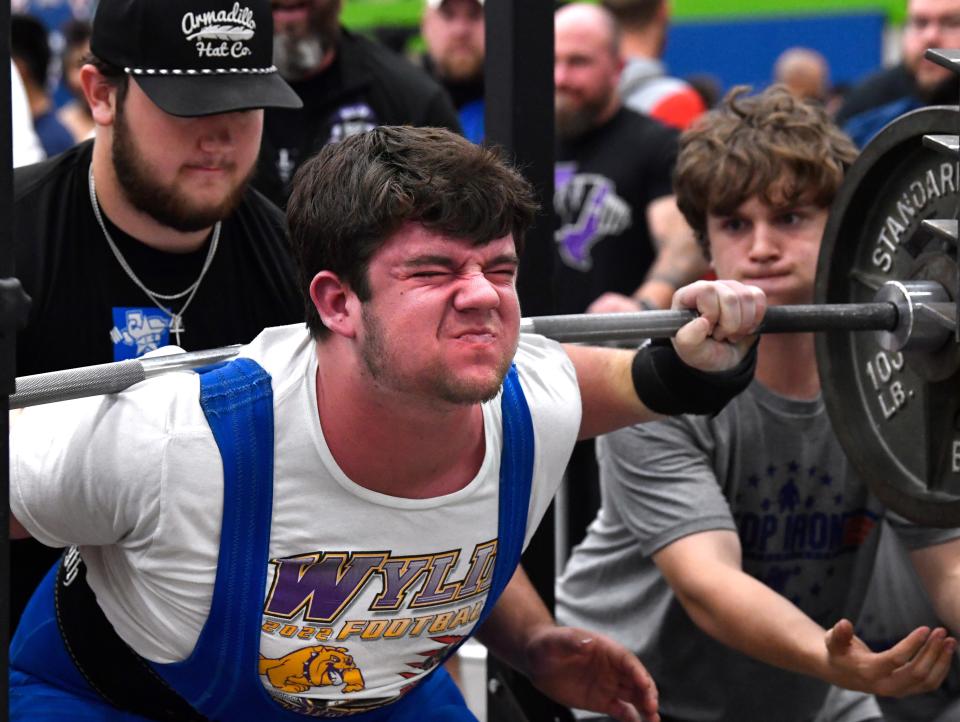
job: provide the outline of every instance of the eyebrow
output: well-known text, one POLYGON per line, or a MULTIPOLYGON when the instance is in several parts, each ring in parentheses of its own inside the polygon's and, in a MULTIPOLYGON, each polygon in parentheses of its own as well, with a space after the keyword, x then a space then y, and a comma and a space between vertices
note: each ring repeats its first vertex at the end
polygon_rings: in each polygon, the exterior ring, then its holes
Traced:
MULTIPOLYGON (((428 266, 439 266, 453 270, 459 265, 450 256, 426 254, 404 261, 403 266, 412 268, 416 268, 428 266)), ((519 258, 516 254, 506 253, 495 257, 483 265, 486 267, 504 264, 509 264, 515 266, 519 266, 519 258)))

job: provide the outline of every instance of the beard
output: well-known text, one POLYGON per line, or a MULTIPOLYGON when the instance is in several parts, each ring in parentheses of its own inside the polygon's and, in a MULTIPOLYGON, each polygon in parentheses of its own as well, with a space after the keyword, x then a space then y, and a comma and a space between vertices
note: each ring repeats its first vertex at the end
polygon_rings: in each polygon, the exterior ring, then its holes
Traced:
MULTIPOLYGON (((252 166, 226 197, 218 203, 199 205, 174 184, 164 185, 157 181, 130 132, 121 102, 118 106, 113 128, 112 160, 121 190, 130 204, 159 223, 184 233, 204 230, 228 216, 238 206, 246 189, 247 183, 253 172, 252 166)), ((229 174, 235 171, 236 164, 230 164, 224 167, 229 174)))
POLYGON ((364 303, 361 311, 366 333, 361 349, 361 357, 367 371, 374 382, 383 387, 404 391, 428 394, 441 401, 459 405, 469 405, 490 401, 496 397, 512 362, 513 353, 506 354, 488 381, 465 380, 456 378, 438 361, 423 369, 420 376, 430 381, 426 385, 397 372, 396 351, 391 351, 388 346, 386 333, 378 318, 369 309, 368 303, 364 303))
POLYGON ((311 7, 306 33, 302 34, 295 29, 290 27, 274 32, 274 46, 273 61, 281 76, 287 81, 296 82, 307 78, 316 72, 328 50, 336 46, 340 35, 339 17, 340 1, 325 2, 321 8, 315 4, 311 7))
POLYGON ((558 138, 566 141, 573 140, 581 136, 598 125, 600 117, 610 102, 609 96, 586 100, 576 104, 563 95, 557 94, 555 98, 555 130, 558 138))
POLYGON ((443 56, 434 59, 434 63, 438 77, 445 81, 452 83, 466 83, 480 80, 483 74, 484 64, 484 53, 482 49, 474 51, 464 48, 458 48, 456 52, 448 53, 443 56))

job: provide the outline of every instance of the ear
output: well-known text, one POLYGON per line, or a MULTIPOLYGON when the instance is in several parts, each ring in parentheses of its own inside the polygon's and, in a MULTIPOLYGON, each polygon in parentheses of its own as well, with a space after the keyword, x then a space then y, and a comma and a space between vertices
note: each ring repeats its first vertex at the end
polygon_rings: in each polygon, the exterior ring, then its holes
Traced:
POLYGON ((116 87, 111 83, 92 65, 86 64, 80 70, 80 83, 86 100, 91 110, 91 114, 97 126, 109 126, 113 124, 116 111, 116 87))
POLYGON ((310 298, 324 325, 334 333, 349 338, 354 338, 360 325, 360 302, 355 293, 336 274, 325 270, 315 275, 311 282, 309 289, 310 298))

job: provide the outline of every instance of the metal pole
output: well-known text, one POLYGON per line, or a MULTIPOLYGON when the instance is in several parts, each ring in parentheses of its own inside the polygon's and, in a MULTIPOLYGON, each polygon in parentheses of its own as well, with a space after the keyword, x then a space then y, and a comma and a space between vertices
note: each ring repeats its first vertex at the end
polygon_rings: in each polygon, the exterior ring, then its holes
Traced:
MULTIPOLYGON (((7 396, 12 392, 15 373, 15 327, 12 317, 16 309, 2 307, 0 323, 0 394, 4 403, 0 408, 0 437, 2 441, 2 480, 0 484, 0 586, 0 676, 0 720, 8 719, 8 665, 10 597, 10 566, 8 533, 1 531, 9 528, 9 426, 6 408, 7 396)), ((10 61, 10 3, 0 3, 0 115, 0 216, 6 221, 0 225, 0 278, 5 279, 13 275, 13 255, 11 245, 11 216, 13 189, 12 176, 11 101, 9 65, 10 61)))
MULTIPOLYGON (((485 122, 487 142, 505 148, 518 167, 535 188, 541 208, 534 225, 528 233, 522 254, 518 290, 521 306, 529 316, 554 313, 553 286, 554 241, 553 233, 554 157, 553 122, 553 19, 554 3, 546 0, 488 0, 484 5, 486 31, 485 68, 485 122)), ((498 695, 491 684, 488 700, 488 719, 518 720, 518 706, 531 720, 554 719, 559 712, 554 704, 538 693, 525 680, 497 662, 490 661, 487 668, 491 681, 506 680, 498 695), (517 705, 507 704, 515 695, 517 705)), ((553 564, 553 508, 546 513, 522 560, 533 585, 552 611, 555 579, 553 564)))

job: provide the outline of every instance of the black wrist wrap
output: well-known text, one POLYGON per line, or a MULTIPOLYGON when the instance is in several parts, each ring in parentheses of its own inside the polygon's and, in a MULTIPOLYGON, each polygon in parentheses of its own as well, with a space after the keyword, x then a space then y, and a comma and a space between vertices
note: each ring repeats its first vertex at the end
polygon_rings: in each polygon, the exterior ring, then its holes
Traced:
POLYGON ((656 339, 640 348, 634 358, 632 365, 632 377, 637 396, 650 410, 663 415, 692 414, 716 415, 733 398, 749 385, 753 377, 757 357, 756 342, 737 366, 724 372, 704 372, 685 364, 676 353, 670 339, 656 339))

